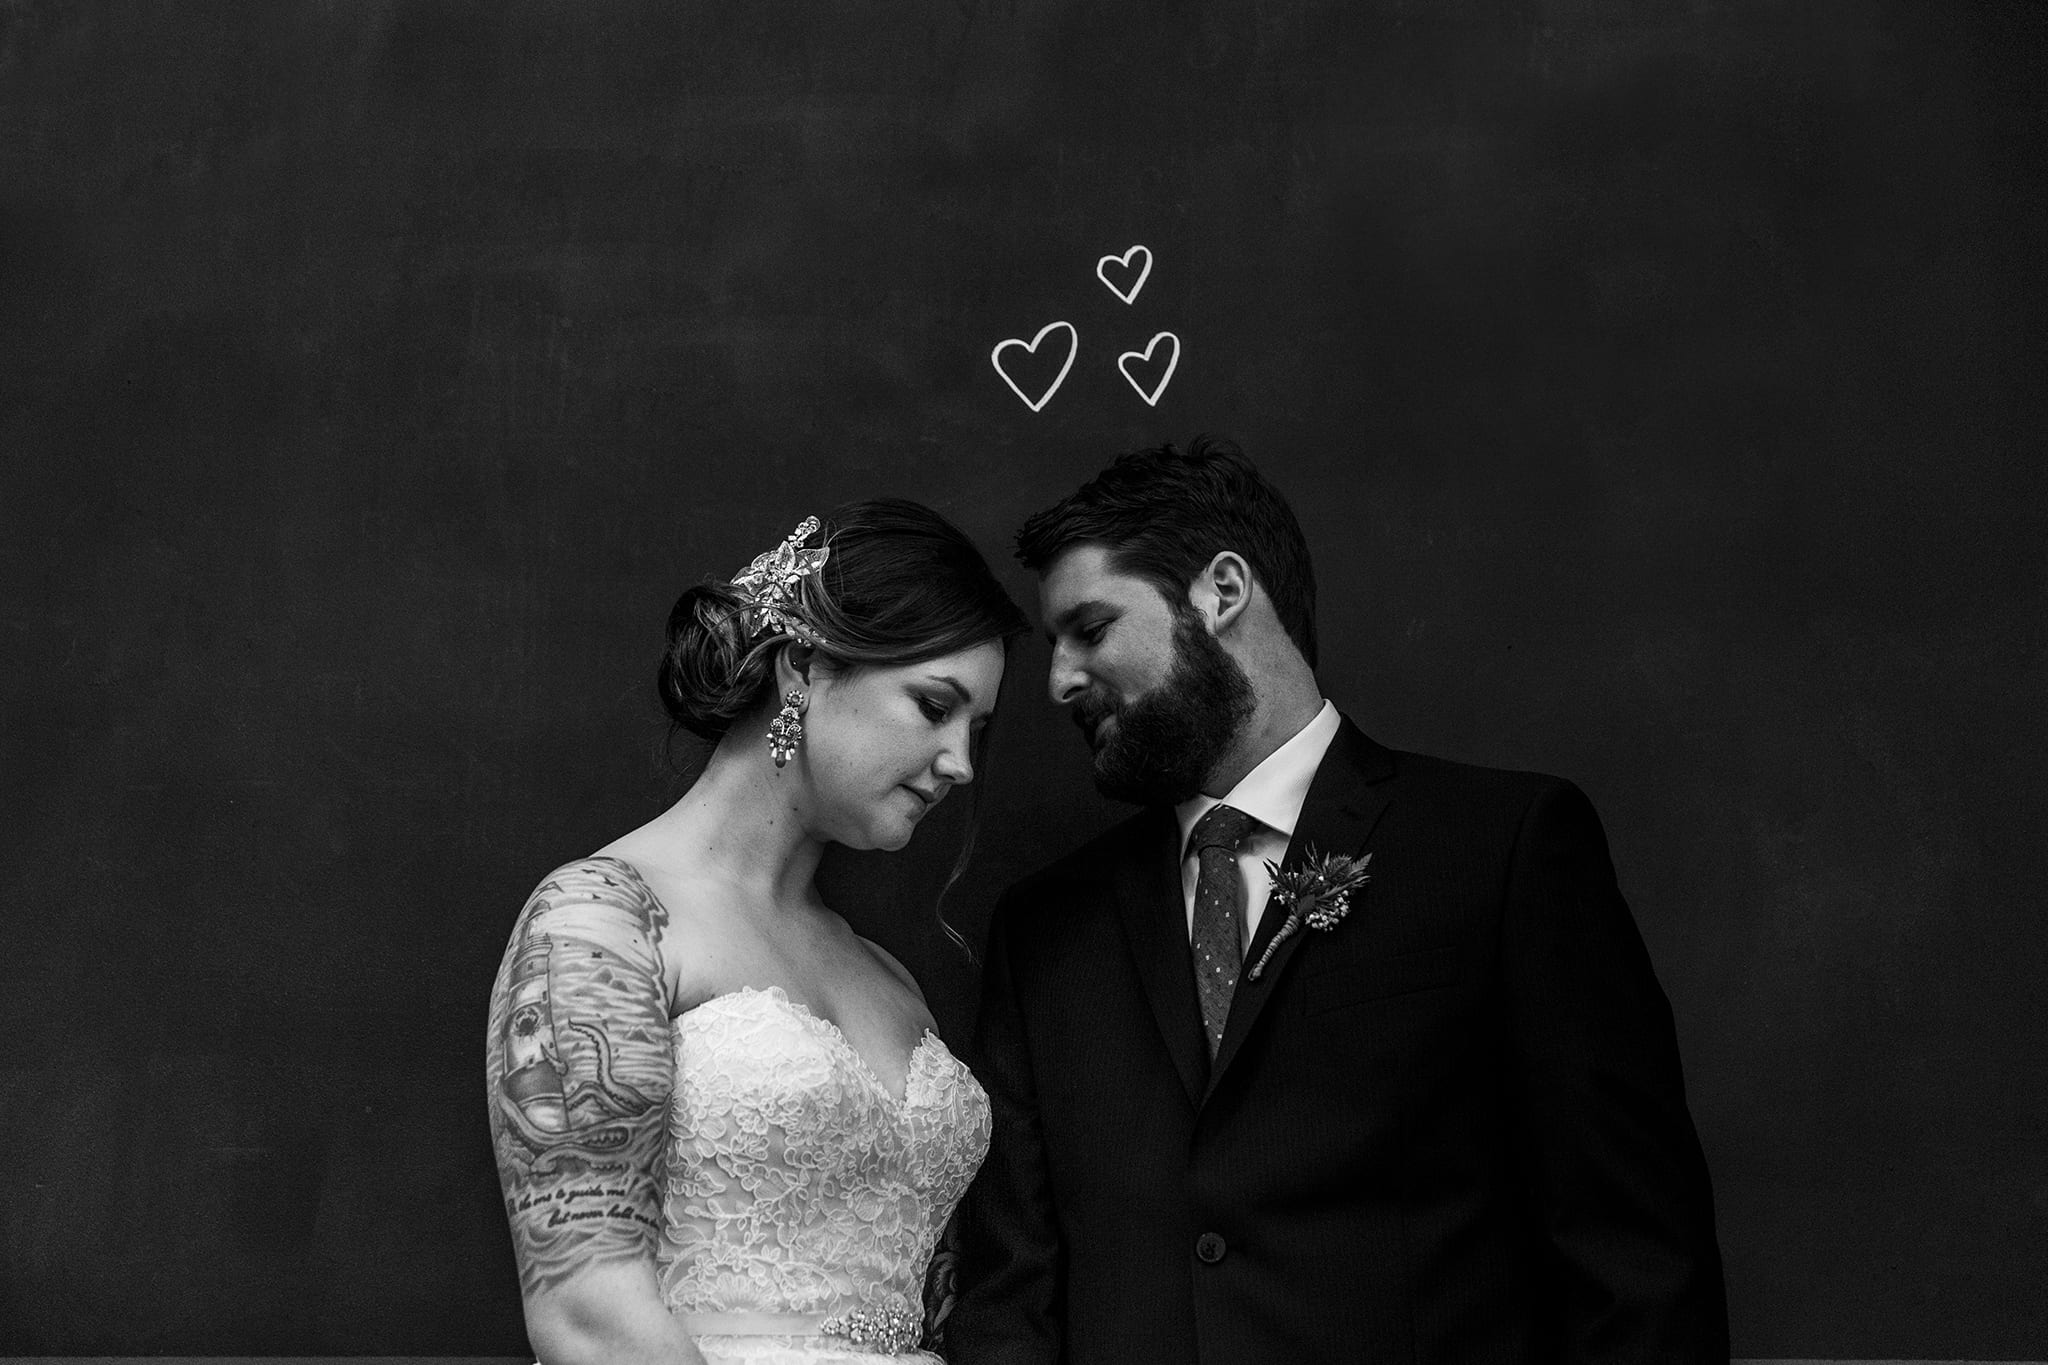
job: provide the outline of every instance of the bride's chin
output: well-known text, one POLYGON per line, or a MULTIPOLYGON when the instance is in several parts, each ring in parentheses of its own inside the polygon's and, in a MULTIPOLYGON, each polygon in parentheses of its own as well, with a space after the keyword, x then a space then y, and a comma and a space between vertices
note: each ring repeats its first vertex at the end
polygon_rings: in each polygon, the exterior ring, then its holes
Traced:
POLYGON ((851 846, 870 851, 894 852, 906 847, 916 832, 916 822, 899 822, 885 817, 868 822, 862 842, 851 846))

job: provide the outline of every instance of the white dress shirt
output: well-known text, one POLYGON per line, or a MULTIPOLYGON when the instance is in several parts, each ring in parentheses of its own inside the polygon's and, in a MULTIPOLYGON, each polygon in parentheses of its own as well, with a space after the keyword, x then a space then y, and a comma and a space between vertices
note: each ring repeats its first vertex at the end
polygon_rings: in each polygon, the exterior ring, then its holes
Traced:
POLYGON ((1196 822, 1216 805, 1227 804, 1260 822, 1239 847, 1238 859, 1246 894, 1241 946, 1248 953, 1272 888, 1265 864, 1269 860, 1277 865, 1284 859, 1313 778, 1339 728, 1342 717, 1326 698, 1320 711, 1301 730, 1264 759, 1221 799, 1202 794, 1176 807, 1180 831, 1182 887, 1190 938, 1193 932, 1194 901, 1199 865, 1187 844, 1196 822))

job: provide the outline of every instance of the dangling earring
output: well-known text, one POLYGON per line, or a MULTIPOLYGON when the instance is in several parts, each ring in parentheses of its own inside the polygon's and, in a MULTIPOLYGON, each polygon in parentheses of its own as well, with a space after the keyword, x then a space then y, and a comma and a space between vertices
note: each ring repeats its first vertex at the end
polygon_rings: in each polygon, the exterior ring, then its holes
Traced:
POLYGON ((802 709, 805 701, 804 693, 792 689, 785 696, 783 704, 771 722, 767 737, 771 758, 778 769, 783 768, 795 752, 803 737, 802 709))

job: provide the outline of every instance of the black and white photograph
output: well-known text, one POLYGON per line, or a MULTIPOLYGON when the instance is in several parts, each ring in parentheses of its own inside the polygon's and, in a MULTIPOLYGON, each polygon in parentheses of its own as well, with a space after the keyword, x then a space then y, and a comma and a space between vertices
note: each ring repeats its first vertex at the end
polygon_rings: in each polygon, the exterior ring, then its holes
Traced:
POLYGON ((532 1365, 1885 1365, 2048 1361, 2048 6, 2037 0, 929 0, 831 5, 772 0, 0 0, 0 1363, 532 1365))

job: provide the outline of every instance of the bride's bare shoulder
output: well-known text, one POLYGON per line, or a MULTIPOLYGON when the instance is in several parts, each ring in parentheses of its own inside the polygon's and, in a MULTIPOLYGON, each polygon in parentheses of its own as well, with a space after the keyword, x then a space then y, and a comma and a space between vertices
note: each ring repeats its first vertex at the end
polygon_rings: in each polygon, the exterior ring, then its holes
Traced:
POLYGON ((856 934, 856 939, 867 952, 922 1003, 924 999, 922 990, 912 973, 892 954, 874 941, 856 934))

